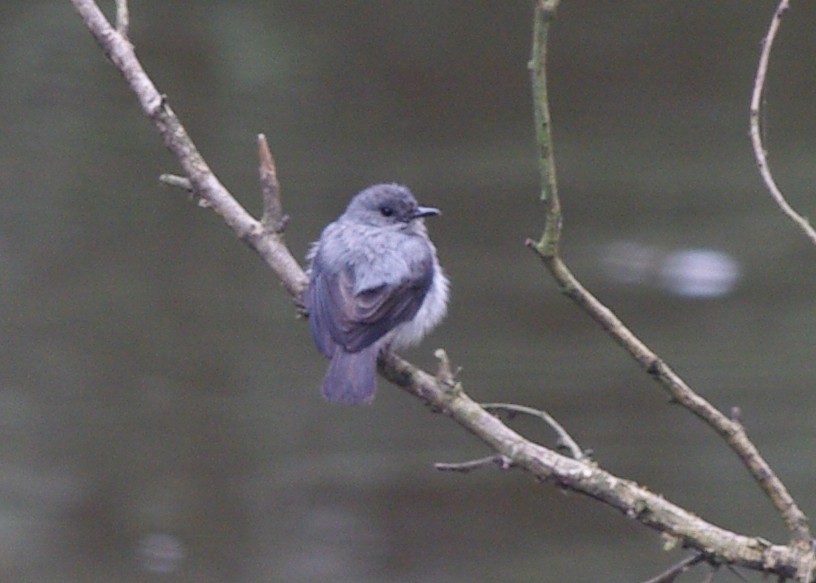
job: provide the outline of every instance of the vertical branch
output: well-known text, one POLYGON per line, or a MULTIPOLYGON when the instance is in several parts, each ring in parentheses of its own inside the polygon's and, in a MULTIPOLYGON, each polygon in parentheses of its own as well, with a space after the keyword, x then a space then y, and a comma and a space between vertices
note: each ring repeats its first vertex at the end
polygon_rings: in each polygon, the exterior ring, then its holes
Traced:
POLYGON ((547 86, 547 42, 550 24, 555 17, 555 12, 560 0, 538 0, 535 5, 533 46, 530 64, 532 79, 534 117, 541 175, 541 199, 545 206, 545 227, 541 238, 536 244, 536 248, 542 256, 557 256, 562 221, 557 186, 547 86))
POLYGON ((545 208, 545 222, 544 233, 539 241, 528 240, 526 245, 536 252, 564 294, 585 312, 651 376, 670 394, 672 398, 715 430, 737 455, 769 499, 787 526, 795 546, 807 556, 812 556, 808 519, 798 506, 784 485, 748 437, 744 428, 738 421, 728 417, 689 387, 673 369, 645 344, 606 306, 582 286, 560 257, 558 248, 561 226, 561 211, 557 192, 547 91, 546 44, 550 25, 558 0, 537 0, 535 11, 533 50, 531 65, 534 109, 542 184, 542 198, 545 208))
POLYGON ((783 213, 787 216, 801 229, 814 245, 816 245, 816 232, 807 219, 796 212, 790 205, 778 187, 771 172, 767 158, 767 150, 763 142, 760 119, 761 107, 771 50, 783 16, 789 7, 789 0, 781 0, 774 14, 768 31, 762 43, 762 49, 753 88, 750 106, 750 135, 757 166, 764 182, 775 203, 779 206, 783 213))

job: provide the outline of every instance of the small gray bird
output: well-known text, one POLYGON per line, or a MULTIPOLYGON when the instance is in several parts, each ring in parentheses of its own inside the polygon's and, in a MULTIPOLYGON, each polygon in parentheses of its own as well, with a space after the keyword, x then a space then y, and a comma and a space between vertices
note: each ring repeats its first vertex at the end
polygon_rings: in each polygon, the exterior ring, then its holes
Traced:
POLYGON ((449 283, 438 262, 435 248, 428 236, 423 218, 440 214, 438 209, 420 206, 408 188, 395 184, 378 184, 363 190, 353 198, 343 214, 324 229, 319 240, 313 244, 308 254, 310 280, 305 300, 309 313, 311 334, 318 348, 331 362, 322 385, 322 394, 330 401, 346 404, 371 402, 376 389, 376 364, 379 352, 386 347, 402 347, 418 343, 446 315, 449 290, 449 283))

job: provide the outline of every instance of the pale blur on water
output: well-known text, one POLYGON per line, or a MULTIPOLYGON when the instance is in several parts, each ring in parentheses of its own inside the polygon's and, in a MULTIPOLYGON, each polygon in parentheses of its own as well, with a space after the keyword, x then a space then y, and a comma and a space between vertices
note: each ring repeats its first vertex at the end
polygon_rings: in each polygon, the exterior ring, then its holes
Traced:
MULTIPOLYGON (((599 505, 514 473, 436 474, 431 463, 483 456, 487 450, 457 427, 384 383, 372 408, 348 409, 327 405, 317 393, 325 365, 272 275, 215 217, 157 183, 157 174, 178 169, 67 2, 5 1, 0 8, 0 320, 3 333, 0 373, 0 576, 3 581, 293 581, 638 581, 681 557, 662 552, 659 537, 599 505)), ((781 523, 730 453, 695 419, 678 409, 557 291, 521 243, 540 229, 527 74, 530 28, 529 3, 209 2, 132 2, 132 35, 140 56, 223 181, 254 211, 258 211, 254 135, 266 132, 278 161, 290 222, 289 243, 298 256, 355 191, 378 180, 402 181, 445 214, 430 226, 454 285, 454 302, 446 324, 410 357, 432 367, 432 349, 445 345, 474 398, 518 402, 550 410, 607 469, 638 480, 722 526, 783 542, 781 523)), ((772 7, 768 2, 564 2, 552 40, 552 92, 560 182, 566 216, 564 251, 580 277, 698 390, 722 408, 739 405, 751 434, 808 513, 813 513, 813 442, 816 255, 773 207, 755 173, 747 137, 748 98, 756 58, 772 7), (724 290, 713 295, 679 293, 700 281, 724 290)), ((816 144, 815 5, 797 2, 784 26, 773 61, 767 112, 772 165, 793 204, 812 216, 813 150, 816 144)), ((527 419, 517 427, 548 444, 549 434, 527 419)))

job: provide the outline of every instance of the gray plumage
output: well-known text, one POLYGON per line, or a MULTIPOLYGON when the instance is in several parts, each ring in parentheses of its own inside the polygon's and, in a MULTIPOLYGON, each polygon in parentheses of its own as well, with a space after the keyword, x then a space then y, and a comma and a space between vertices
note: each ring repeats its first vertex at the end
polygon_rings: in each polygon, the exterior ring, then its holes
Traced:
POLYGON ((313 244, 308 254, 310 283, 306 295, 306 306, 309 311, 311 333, 318 349, 332 361, 322 384, 322 393, 328 400, 346 404, 371 402, 376 389, 376 362, 380 350, 387 346, 402 347, 419 342, 446 315, 449 284, 438 262, 435 248, 428 236, 422 217, 439 215, 438 209, 419 206, 414 196, 406 187, 394 184, 381 184, 367 188, 354 197, 343 214, 324 229, 319 240, 313 244))

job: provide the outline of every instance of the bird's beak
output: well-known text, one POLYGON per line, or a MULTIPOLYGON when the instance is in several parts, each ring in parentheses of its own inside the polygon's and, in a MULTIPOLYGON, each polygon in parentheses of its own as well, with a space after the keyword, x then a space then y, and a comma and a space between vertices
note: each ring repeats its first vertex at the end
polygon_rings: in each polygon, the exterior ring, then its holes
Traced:
POLYGON ((414 212, 413 218, 418 218, 430 216, 436 216, 441 214, 441 211, 439 209, 432 207, 428 207, 418 206, 414 212))

